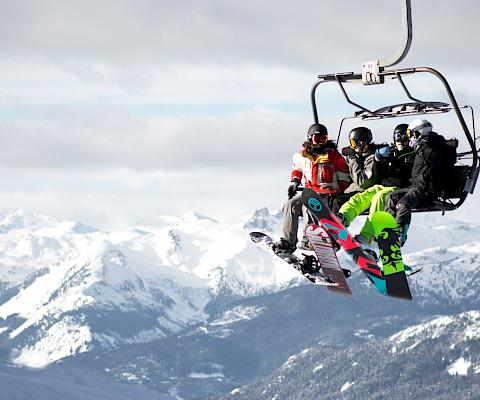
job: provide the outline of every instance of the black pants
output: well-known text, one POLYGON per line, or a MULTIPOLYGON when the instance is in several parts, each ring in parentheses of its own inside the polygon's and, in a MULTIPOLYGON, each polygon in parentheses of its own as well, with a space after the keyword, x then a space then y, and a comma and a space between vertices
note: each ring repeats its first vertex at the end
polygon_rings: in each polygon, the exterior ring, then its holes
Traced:
POLYGON ((411 187, 397 190, 387 195, 385 210, 392 214, 396 219, 400 232, 407 230, 411 222, 411 210, 416 207, 425 205, 432 201, 432 197, 425 193, 424 188, 419 186, 413 186, 411 187))

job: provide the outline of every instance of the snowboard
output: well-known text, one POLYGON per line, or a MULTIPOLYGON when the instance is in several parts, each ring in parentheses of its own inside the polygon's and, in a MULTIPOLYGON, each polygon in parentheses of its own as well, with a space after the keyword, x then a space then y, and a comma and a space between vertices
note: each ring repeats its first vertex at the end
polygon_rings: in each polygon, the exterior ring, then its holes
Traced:
POLYGON ((402 258, 400 241, 399 241, 397 224, 395 218, 387 212, 383 211, 376 211, 372 216, 371 220, 377 240, 387 289, 387 292, 389 296, 405 299, 412 299, 406 275, 405 267, 402 258))
POLYGON ((353 260, 358 267, 364 272, 367 277, 374 285, 379 292, 384 295, 388 295, 386 283, 381 269, 371 255, 367 253, 357 241, 353 237, 340 221, 323 201, 321 197, 311 188, 305 188, 302 193, 302 201, 305 206, 312 214, 316 216, 322 226, 327 232, 353 260))
POLYGON ((350 271, 342 269, 340 265, 335 251, 334 250, 332 240, 323 227, 316 225, 308 225, 305 229, 305 233, 320 263, 323 275, 329 280, 338 283, 338 286, 329 286, 328 289, 341 294, 351 295, 352 293, 347 282, 346 276, 350 276, 350 271))
POLYGON ((339 286, 339 283, 324 276, 314 255, 307 255, 302 259, 294 254, 288 253, 274 253, 273 248, 274 240, 266 234, 261 232, 251 232, 250 235, 251 240, 258 245, 276 255, 298 271, 312 283, 333 288, 339 286))

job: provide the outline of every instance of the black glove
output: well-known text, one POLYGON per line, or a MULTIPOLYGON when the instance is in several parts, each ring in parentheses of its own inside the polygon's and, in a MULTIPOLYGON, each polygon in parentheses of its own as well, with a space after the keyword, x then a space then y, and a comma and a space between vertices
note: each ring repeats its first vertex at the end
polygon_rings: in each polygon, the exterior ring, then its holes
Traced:
POLYGON ((355 155, 355 150, 348 146, 341 149, 343 150, 341 151, 342 155, 346 157, 350 156, 355 155))
POLYGON ((296 194, 296 192, 299 186, 299 183, 295 181, 292 181, 290 186, 288 188, 288 199, 289 199, 293 198, 296 194))

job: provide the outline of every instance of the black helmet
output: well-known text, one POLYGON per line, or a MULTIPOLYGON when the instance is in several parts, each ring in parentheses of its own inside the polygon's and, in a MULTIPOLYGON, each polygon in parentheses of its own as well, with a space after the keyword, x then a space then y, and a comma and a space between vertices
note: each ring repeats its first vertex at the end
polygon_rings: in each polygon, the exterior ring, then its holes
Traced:
POLYGON ((320 124, 313 124, 308 128, 307 135, 307 139, 315 144, 323 143, 327 141, 328 137, 328 134, 327 129, 324 125, 320 124))
POLYGON ((360 143, 371 143, 373 136, 372 138, 372 133, 370 129, 365 127, 358 127, 353 129, 352 129, 349 134, 349 142, 351 147, 354 148, 360 143))
POLYGON ((393 135, 393 141, 394 143, 401 142, 405 142, 409 140, 407 133, 408 125, 409 124, 400 124, 395 127, 393 135))

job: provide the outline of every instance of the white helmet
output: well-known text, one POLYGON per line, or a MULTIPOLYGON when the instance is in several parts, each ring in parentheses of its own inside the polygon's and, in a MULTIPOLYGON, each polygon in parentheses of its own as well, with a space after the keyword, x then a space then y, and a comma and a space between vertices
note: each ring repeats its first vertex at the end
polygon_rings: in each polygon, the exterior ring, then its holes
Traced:
POLYGON ((409 138, 415 137, 416 138, 429 136, 432 131, 432 124, 428 121, 424 119, 417 119, 409 123, 407 130, 407 134, 409 138))

